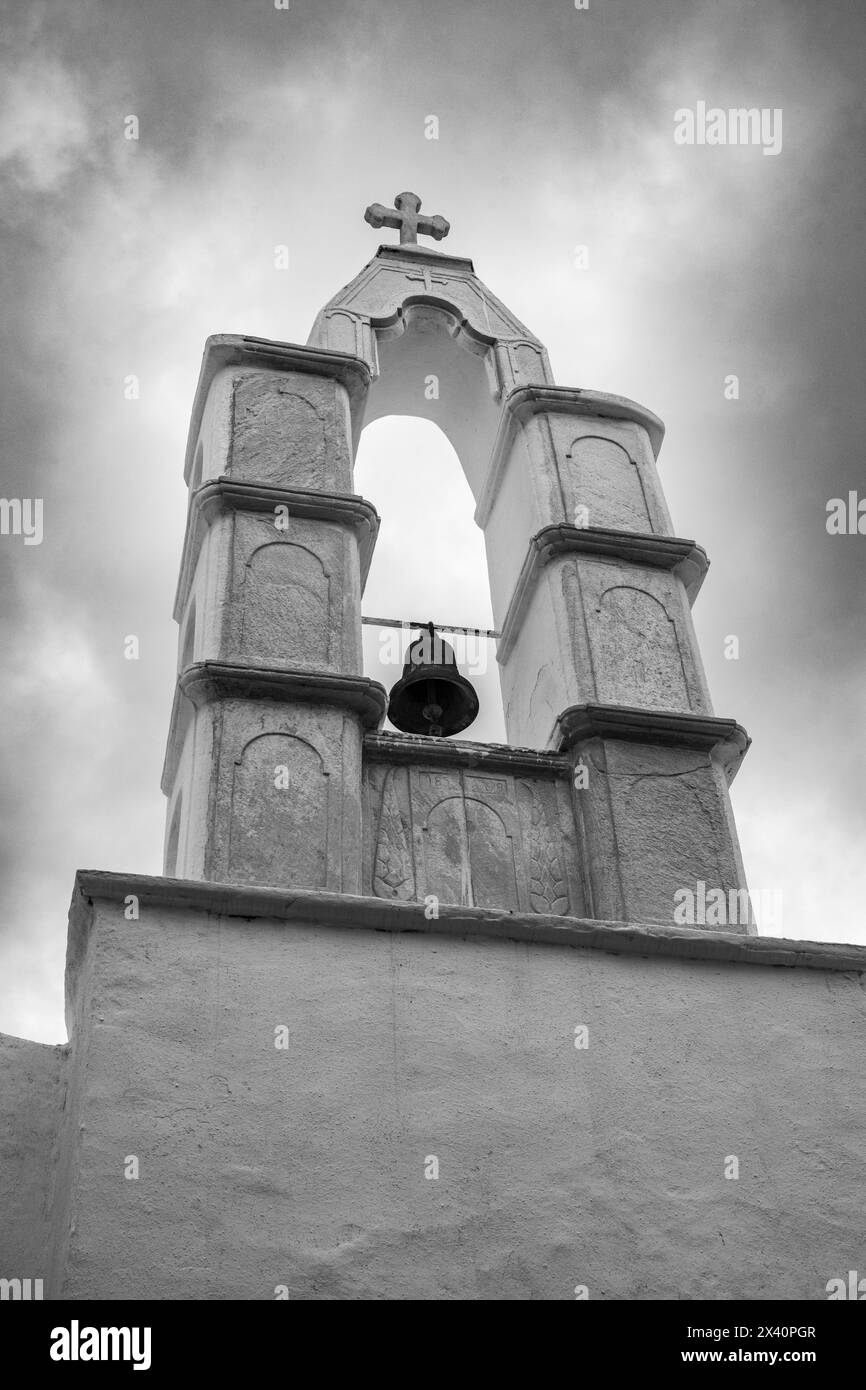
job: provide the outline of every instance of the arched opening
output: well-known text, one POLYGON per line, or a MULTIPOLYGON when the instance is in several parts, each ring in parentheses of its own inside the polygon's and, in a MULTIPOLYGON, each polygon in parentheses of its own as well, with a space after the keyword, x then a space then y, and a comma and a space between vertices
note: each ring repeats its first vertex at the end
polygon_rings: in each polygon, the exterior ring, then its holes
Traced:
POLYGON ((500 419, 500 407, 491 338, 483 339, 471 330, 453 305, 409 298, 389 321, 375 321, 378 373, 371 388, 366 417, 368 424, 381 418, 404 413, 432 421, 440 427, 455 451, 474 498, 470 498, 470 512, 481 496, 500 419))
MULTIPOLYGON (((365 590, 363 608, 365 616, 436 622, 488 629, 493 627, 483 533, 473 519, 475 503, 457 454, 442 430, 428 419, 391 414, 368 425, 361 435, 355 466, 355 490, 373 503, 381 517, 381 526, 365 590)), ((454 648, 459 666, 478 692, 480 707, 478 718, 461 738, 486 742, 504 742, 505 731, 498 667, 493 639, 466 637, 443 629, 442 635, 454 648)), ((390 690, 401 674, 404 656, 414 631, 364 626, 364 672, 390 690)))

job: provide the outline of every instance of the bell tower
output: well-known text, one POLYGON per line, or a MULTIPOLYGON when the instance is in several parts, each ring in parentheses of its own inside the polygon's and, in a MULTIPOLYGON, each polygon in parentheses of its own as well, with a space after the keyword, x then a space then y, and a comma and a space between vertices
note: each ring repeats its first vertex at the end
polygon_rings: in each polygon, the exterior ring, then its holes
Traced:
MULTIPOLYGON (((400 230, 399 245, 382 245, 368 265, 323 308, 304 347, 230 335, 208 339, 192 417, 186 463, 189 511, 175 611, 180 630, 178 678, 163 779, 168 802, 165 874, 228 884, 309 889, 639 923, 673 923, 677 891, 701 884, 729 895, 746 889, 727 788, 749 743, 740 726, 713 713, 690 612, 709 564, 701 546, 675 535, 655 466, 664 427, 651 412, 622 397, 554 384, 545 348, 477 278, 472 261, 418 244, 418 233, 440 240, 450 231, 445 218, 421 216, 418 196, 403 192, 391 210, 374 203, 365 220, 400 230), (392 413, 426 415, 442 427, 462 461, 486 544, 508 743, 496 747, 448 737, 428 681, 416 712, 412 672, 399 684, 403 734, 381 733, 387 693, 361 671, 361 597, 378 527, 376 507, 353 492, 353 461, 361 423, 392 413), (427 401, 422 384, 432 372, 440 382, 438 398, 427 401)), ((750 917, 735 930, 754 932, 750 917)))
POLYGON ((0 1278, 45 1279, 45 1297, 77 1300, 559 1299, 822 1299, 854 1262, 849 1233, 860 1229, 866 1094, 862 1065, 864 947, 757 936, 748 915, 687 930, 674 913, 679 890, 747 897, 727 788, 748 742, 738 724, 713 714, 689 613, 708 564, 699 546, 674 534, 655 468, 663 427, 650 412, 621 397, 554 385, 543 346, 479 281, 470 260, 417 245, 418 234, 442 240, 449 225, 406 193, 367 219, 401 231, 322 311, 305 346, 223 335, 207 342, 185 461, 190 504, 176 601, 180 656, 163 785, 168 797, 165 875, 79 870, 72 896, 66 983, 69 1044, 54 1048, 0 1036, 3 1160, 0 1190, 0 1278), (487 550, 508 743, 472 740, 473 698, 431 613, 390 696, 399 732, 382 732, 387 693, 361 669, 362 592, 377 533, 377 511, 353 490, 353 458, 362 421, 394 412, 429 414, 451 438, 473 492, 487 550), (422 389, 431 372, 440 379, 438 402, 422 389))

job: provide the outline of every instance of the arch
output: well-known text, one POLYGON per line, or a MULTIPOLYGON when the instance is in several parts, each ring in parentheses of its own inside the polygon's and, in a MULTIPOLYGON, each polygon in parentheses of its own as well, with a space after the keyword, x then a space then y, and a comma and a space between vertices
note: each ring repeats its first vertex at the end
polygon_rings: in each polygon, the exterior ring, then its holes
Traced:
POLYGON ((589 516, 580 524, 602 528, 651 532, 652 528, 645 492, 637 463, 620 443, 602 436, 586 434, 574 439, 560 468, 566 516, 572 520, 579 505, 585 507, 589 516))
POLYGON ((328 665, 330 638, 330 575, 323 562, 311 549, 297 542, 278 540, 264 543, 252 552, 244 568, 241 622, 241 649, 244 656, 270 664, 284 662, 296 665, 328 665))
POLYGON ((283 886, 325 888, 327 880, 328 854, 328 772, 319 751, 306 738, 278 731, 266 731, 247 741, 234 763, 229 868, 233 881, 283 886))
MULTIPOLYGON (((483 532, 474 521, 471 491, 456 453, 441 428, 428 419, 403 415, 380 419, 365 428, 356 457, 356 489, 377 501, 381 524, 365 588, 363 611, 372 616, 422 621, 438 619, 481 628, 493 627, 483 532)), ((476 688, 481 704, 479 716, 463 738, 500 743, 505 739, 498 661, 493 640, 443 633, 454 648, 459 667, 476 688)), ((364 627, 364 673, 390 689, 399 678, 412 632, 364 627)))
MULTIPOLYGON (((372 378, 364 400, 367 427, 390 417, 415 417, 437 424, 456 454, 475 503, 474 510, 491 543, 490 585, 498 624, 504 620, 523 557, 515 558, 512 533, 503 539, 502 529, 489 527, 489 492, 500 472, 521 469, 523 444, 523 406, 534 412, 542 391, 551 394, 554 406, 562 403, 543 345, 476 276, 471 259, 422 247, 383 245, 359 274, 324 306, 314 324, 307 345, 364 360, 372 378)), ((536 450, 529 460, 533 489, 523 510, 524 532, 516 544, 525 544, 548 518, 540 495, 555 476, 553 455, 542 459, 536 450)), ((467 737, 499 741, 504 720, 498 717, 496 733, 474 724, 467 737)), ((448 621, 448 613, 394 614, 392 601, 385 614, 448 621)), ((462 616, 462 602, 453 621, 488 627, 495 623, 462 616)), ((512 740, 520 741, 523 729, 510 714, 509 723, 512 740)), ((376 554, 385 553, 388 543, 380 530, 376 554)), ((363 488, 378 504, 384 490, 363 488)), ((495 707, 502 706, 497 670, 495 707)), ((356 469, 354 487, 359 492, 362 469, 356 469)))
POLYGON ((391 323, 376 331, 378 375, 370 389, 366 418, 367 424, 390 415, 412 415, 432 421, 442 430, 460 460, 476 505, 480 499, 498 429, 501 408, 493 338, 471 333, 453 308, 444 303, 411 296, 391 323))
POLYGON ((512 838, 498 812, 480 799, 455 794, 441 799, 429 810, 423 826, 425 891, 434 894, 444 903, 519 910, 512 838))
POLYGON ((683 663, 675 623, 660 600, 642 588, 622 584, 609 586, 599 596, 596 609, 597 619, 593 632, 594 662, 598 684, 596 695, 599 700, 647 708, 688 710, 689 703, 683 663))
POLYGON ((471 259, 418 247, 381 246, 372 261, 322 309, 313 327, 308 343, 366 358, 374 376, 367 407, 367 423, 387 415, 411 412, 437 420, 460 458, 477 503, 481 498, 504 399, 516 387, 553 383, 545 347, 477 277, 471 259), (425 379, 433 374, 443 382, 438 413, 429 413, 418 397, 425 379))

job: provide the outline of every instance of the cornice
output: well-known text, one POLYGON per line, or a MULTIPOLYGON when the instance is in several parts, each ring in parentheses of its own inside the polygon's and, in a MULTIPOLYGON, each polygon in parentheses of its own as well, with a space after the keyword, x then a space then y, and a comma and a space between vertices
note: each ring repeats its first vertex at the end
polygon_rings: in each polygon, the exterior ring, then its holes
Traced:
POLYGON ((362 676, 348 676, 289 667, 265 667, 236 663, 206 661, 191 665, 179 674, 174 695, 161 782, 163 793, 170 795, 174 782, 190 705, 200 708, 214 701, 233 699, 264 699, 295 703, 308 700, 319 705, 337 705, 356 713, 366 729, 376 728, 381 722, 387 707, 387 694, 379 683, 362 676))
POLYGON ((167 909, 202 917, 202 925, 216 927, 220 917, 277 921, 306 928, 312 925, 356 931, 411 933, 465 940, 518 941, 534 946, 555 946, 648 958, 677 959, 702 963, 866 973, 866 946, 776 938, 669 925, 606 921, 537 914, 518 915, 499 909, 440 905, 438 919, 426 919, 424 904, 312 890, 281 890, 79 869, 75 878, 67 972, 67 999, 76 993, 77 964, 82 957, 96 902, 115 903, 120 911, 126 898, 133 893, 142 907, 167 909))
POLYGON ((551 741, 557 750, 572 749, 592 738, 602 738, 693 749, 707 753, 725 769, 729 783, 735 775, 751 741, 745 730, 735 720, 684 712, 670 712, 618 705, 581 704, 569 707, 557 719, 551 741))
POLYGON ((198 708, 217 699, 266 699, 297 703, 308 699, 322 705, 337 704, 358 713, 367 727, 376 727, 387 707, 387 696, 383 686, 369 678, 287 667, 267 667, 236 663, 206 661, 188 666, 178 678, 178 689, 198 708))
POLYGON ((450 269, 471 276, 476 275, 472 259, 430 247, 418 245, 413 247, 390 244, 380 244, 377 252, 370 264, 378 260, 387 264, 403 262, 414 265, 432 261, 437 266, 450 269))
POLYGON ((223 475, 204 483, 191 496, 173 612, 176 621, 180 621, 184 612, 200 548, 207 528, 215 518, 230 510, 269 513, 278 505, 286 505, 292 515, 351 525, 359 532, 361 583, 365 583, 378 531, 380 519, 373 505, 358 495, 284 488, 244 481, 223 475))
POLYGON ((599 528, 581 528, 562 523, 546 526, 532 537, 503 622, 497 656, 500 663, 507 659, 533 595, 541 572, 551 560, 563 554, 576 553, 621 560, 627 563, 669 570, 683 581, 690 604, 694 603, 709 566, 707 553, 692 540, 646 533, 599 528))
POLYGON ((366 734, 364 741, 364 759, 375 762, 417 766, 430 765, 462 768, 477 771, 493 770, 518 775, 550 776, 567 778, 571 776, 571 762, 567 757, 557 754, 496 744, 387 733, 366 734))
POLYGON ((184 479, 189 483, 202 414, 212 380, 218 372, 229 366, 259 367, 331 377, 345 387, 349 395, 354 443, 356 447, 362 425, 367 393, 372 377, 368 364, 356 356, 319 347, 274 341, 245 335, 218 334, 207 337, 199 378, 194 398, 185 454, 184 479))
POLYGON ((487 477, 475 511, 475 521, 484 530, 499 488, 501 477, 518 431, 534 415, 543 412, 627 421, 641 425, 648 433, 654 456, 658 456, 665 430, 663 422, 648 409, 627 398, 596 391, 548 385, 526 385, 512 390, 504 401, 487 477))

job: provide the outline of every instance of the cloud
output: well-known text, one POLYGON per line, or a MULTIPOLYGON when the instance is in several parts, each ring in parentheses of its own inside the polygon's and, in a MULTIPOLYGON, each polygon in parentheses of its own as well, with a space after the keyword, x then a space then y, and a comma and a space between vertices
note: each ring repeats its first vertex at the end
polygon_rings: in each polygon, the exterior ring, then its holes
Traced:
POLYGON ((58 60, 46 55, 30 55, 20 64, 0 64, 0 173, 11 179, 22 189, 38 194, 52 193, 66 180, 87 153, 90 137, 90 121, 75 78, 58 60))
MULTIPOLYGON (((863 484, 857 401, 862 379, 861 194, 853 177, 863 146, 855 114, 863 21, 839 8, 800 3, 593 5, 590 10, 510 3, 293 4, 289 11, 217 0, 20 6, 0 51, 0 164, 7 286, 1 297, 3 495, 44 496, 46 536, 42 547, 0 546, 5 602, 0 625, 8 682, 1 735, 0 1027, 58 1038, 66 910, 77 865, 159 872, 165 809, 158 783, 174 680, 176 631, 170 616, 187 504, 180 469, 204 337, 225 330, 303 342, 318 310, 376 251, 362 209, 410 186, 453 223, 448 248, 473 256, 482 279, 546 342, 559 381, 633 396, 661 414, 669 427, 660 467, 677 530, 705 544, 714 562, 694 615, 717 709, 749 726, 755 741, 733 791, 748 876, 756 887, 784 886, 786 931, 862 939, 858 864, 866 826, 862 794, 864 657, 863 550, 857 538, 828 538, 822 524, 826 498, 863 484), (785 108, 785 149, 773 160, 754 150, 676 148, 672 112, 697 100, 785 108), (740 375, 740 401, 726 402, 721 385, 727 372, 740 375), (741 635, 740 661, 724 660, 723 637, 741 635), (123 660, 125 634, 140 636, 141 660, 123 660), (590 246, 590 271, 574 269, 576 243, 590 246), (140 140, 122 138, 127 113, 140 117, 140 140), (440 140, 423 138, 428 113, 440 116, 440 140), (289 245, 289 271, 275 269, 276 244, 289 245), (139 399, 125 399, 126 375, 140 378, 139 399)), ((386 423, 364 441, 368 462, 377 438, 391 461, 361 485, 385 518, 373 587, 393 555, 405 605, 442 605, 446 620, 485 623, 488 599, 478 543, 451 457, 386 423), (441 502, 468 522, 422 554, 410 531, 426 506, 440 460, 450 479, 441 502), (385 476, 412 438, 419 494, 396 499, 385 476)), ((376 606, 400 608, 385 583, 376 606)))

